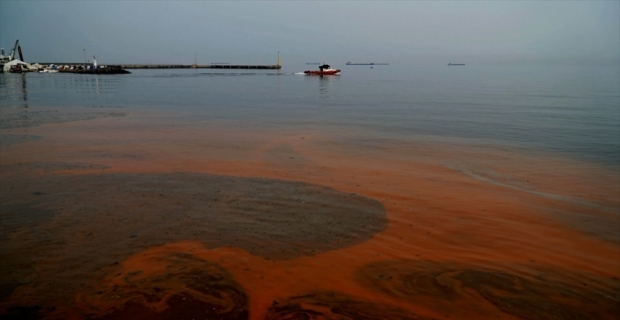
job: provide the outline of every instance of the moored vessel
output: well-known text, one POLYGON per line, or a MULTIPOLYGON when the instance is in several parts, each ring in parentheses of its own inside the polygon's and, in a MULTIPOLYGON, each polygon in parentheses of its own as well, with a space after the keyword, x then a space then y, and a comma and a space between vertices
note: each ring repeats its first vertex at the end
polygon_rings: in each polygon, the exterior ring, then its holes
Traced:
POLYGON ((19 44, 19 40, 17 39, 11 52, 8 56, 5 55, 4 50, 1 50, 0 59, 0 72, 15 73, 19 73, 31 71, 27 63, 23 61, 23 56, 21 48, 19 44), (15 55, 17 52, 19 55, 19 59, 16 58, 15 55))

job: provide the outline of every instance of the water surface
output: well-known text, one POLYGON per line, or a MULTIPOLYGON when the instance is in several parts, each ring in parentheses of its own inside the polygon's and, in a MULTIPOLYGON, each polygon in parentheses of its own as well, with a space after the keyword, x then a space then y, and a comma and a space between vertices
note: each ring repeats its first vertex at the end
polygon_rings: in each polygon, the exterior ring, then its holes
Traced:
POLYGON ((111 319, 207 317, 226 319, 614 319, 620 316, 620 236, 620 179, 620 72, 600 67, 430 66, 342 66, 341 76, 313 77, 294 74, 308 67, 300 64, 279 70, 133 70, 131 75, 0 74, 0 314, 16 318, 111 319))

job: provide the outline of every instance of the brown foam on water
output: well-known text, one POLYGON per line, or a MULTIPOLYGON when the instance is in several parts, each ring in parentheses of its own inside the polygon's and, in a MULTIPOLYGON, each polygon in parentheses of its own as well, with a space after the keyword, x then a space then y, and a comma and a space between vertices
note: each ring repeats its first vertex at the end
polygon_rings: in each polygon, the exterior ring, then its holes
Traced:
POLYGON ((324 319, 343 317, 353 308, 372 318, 378 310, 395 317, 450 319, 503 319, 570 318, 565 311, 575 311, 574 315, 614 320, 620 316, 617 294, 620 271, 620 239, 617 234, 620 204, 617 167, 612 170, 600 166, 507 148, 441 141, 391 141, 344 131, 325 131, 318 128, 266 131, 254 128, 232 129, 224 125, 182 125, 154 113, 133 113, 125 117, 11 129, 9 134, 44 137, 38 140, 4 146, 0 160, 0 196, 4 210, 1 217, 12 216, 11 230, 0 243, 0 267, 8 272, 0 274, 0 313, 66 318, 105 317, 132 318, 137 313, 164 317, 168 310, 207 304, 210 298, 186 285, 203 263, 208 272, 223 272, 247 298, 247 318, 260 319, 271 316, 309 318, 299 309, 319 311, 324 319), (343 209, 361 207, 379 216, 378 225, 369 225, 356 214, 339 221, 322 209, 327 202, 343 209), (295 215, 273 214, 270 202, 278 207, 323 212, 316 232, 311 230, 314 222, 295 215), (401 282, 368 280, 391 272, 392 279, 409 277, 409 288, 401 282), (198 214, 196 207, 209 208, 207 216, 198 214), (19 215, 30 213, 36 214, 20 221, 19 215), (209 184, 222 185, 224 189, 210 189, 209 184), (369 303, 373 308, 363 309, 362 303, 369 303), (181 256, 182 263, 171 262, 181 256), (279 190, 270 194, 265 188, 279 190))
POLYGON ((266 320, 298 320, 325 319, 356 320, 360 319, 367 320, 418 320, 431 319, 423 316, 416 315, 408 311, 367 301, 359 300, 357 298, 333 292, 314 292, 305 295, 292 297, 281 301, 275 301, 270 307, 265 317, 266 320))
MULTIPOLYGON (((15 258, 5 262, 7 272, 0 276, 3 283, 13 283, 10 279, 29 277, 27 273, 36 271, 38 291, 50 299, 61 297, 59 287, 71 292, 85 284, 76 282, 94 271, 98 273, 116 261, 124 259, 137 251, 164 244, 189 239, 200 241, 207 247, 236 247, 256 256, 277 260, 314 255, 364 242, 385 228, 387 220, 382 205, 374 200, 311 184, 279 180, 212 175, 196 173, 141 174, 112 173, 108 174, 52 175, 36 179, 11 180, 11 191, 1 193, 2 202, 14 207, 3 205, 2 217, 17 220, 22 216, 30 217, 41 211, 52 211, 56 214, 52 221, 9 235, 18 241, 0 247, 4 251, 15 254, 15 258), (38 254, 38 259, 48 259, 52 261, 47 268, 37 270, 31 254, 19 255, 43 247, 45 251, 38 254), (50 277, 62 282, 40 283, 41 279, 50 277)), ((170 277, 171 282, 179 281, 170 277)))
POLYGON ((206 319, 248 319, 248 298, 242 287, 233 279, 227 271, 215 263, 199 259, 191 255, 180 253, 174 253, 150 259, 148 269, 121 273, 114 277, 112 283, 102 287, 98 294, 99 309, 106 313, 100 317, 92 315, 91 319, 189 319, 193 318, 206 319), (117 299, 124 302, 119 308, 117 299))
POLYGON ((504 312, 526 319, 591 319, 612 318, 617 315, 620 299, 620 280, 611 278, 604 278, 586 274, 576 274, 559 269, 540 271, 527 266, 519 267, 520 271, 531 270, 530 274, 519 274, 491 268, 450 262, 444 262, 412 260, 413 261, 382 261, 368 265, 356 271, 358 280, 366 287, 376 290, 384 294, 408 301, 433 301, 442 300, 446 309, 454 309, 459 306, 464 309, 479 305, 482 310, 485 304, 477 300, 481 297, 504 312))
MULTIPOLYGON (((155 319, 165 319, 176 310, 180 310, 188 304, 199 306, 178 314, 202 317, 199 310, 216 310, 206 315, 208 319, 248 319, 248 309, 253 319, 431 319, 396 303, 372 295, 360 294, 360 287, 350 288, 338 287, 349 293, 325 290, 306 292, 309 284, 301 275, 310 273, 299 270, 301 263, 288 260, 280 261, 270 261, 251 255, 239 249, 228 248, 206 249, 196 242, 179 242, 152 248, 130 257, 116 266, 114 272, 101 280, 96 292, 82 291, 76 299, 76 303, 71 310, 57 310, 56 316, 67 318, 77 318, 85 313, 94 319, 130 319, 136 315, 147 315, 155 319), (267 292, 280 292, 275 297, 267 292), (246 291, 239 283, 245 284, 246 291)), ((336 267, 331 274, 321 274, 326 270, 317 270, 315 276, 321 275, 332 283, 347 278, 336 267)), ((317 264, 309 256, 306 260, 308 269, 321 269, 322 263, 317 264)), ((316 278, 311 280, 311 288, 318 289, 324 285, 316 285, 316 278)))

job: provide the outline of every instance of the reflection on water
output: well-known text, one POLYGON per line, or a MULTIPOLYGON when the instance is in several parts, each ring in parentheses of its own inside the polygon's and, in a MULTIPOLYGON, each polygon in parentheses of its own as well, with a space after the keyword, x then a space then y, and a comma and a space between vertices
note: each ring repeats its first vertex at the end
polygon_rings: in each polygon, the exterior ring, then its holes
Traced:
POLYGON ((4 128, 8 117, 28 127, 30 122, 28 109, 29 105, 28 95, 27 74, 25 73, 13 74, 7 73, 9 74, 0 74, 0 101, 4 102, 0 104, 0 108, 10 108, 14 110, 3 110, 2 117, 0 117, 0 128, 4 128))
POLYGON ((320 97, 323 98, 329 98, 330 90, 330 86, 332 81, 337 81, 333 79, 337 79, 340 77, 336 76, 319 76, 319 87, 320 97))
POLYGON ((118 97, 116 96, 124 85, 127 79, 116 75, 98 75, 55 73, 49 74, 45 73, 25 73, 21 74, 0 74, 0 104, 4 107, 19 107, 24 108, 41 107, 50 107, 99 106, 110 107, 118 105, 118 97))
POLYGON ((21 81, 22 94, 22 98, 24 102, 24 108, 28 108, 27 90, 26 87, 26 76, 22 74, 21 81))
POLYGON ((25 108, 28 108, 28 98, 27 81, 27 77, 26 73, 12 74, 8 73, 6 74, 0 74, 0 101, 6 101, 10 103, 5 104, 4 102, 0 105, 5 107, 14 106, 25 108))
POLYGON ((304 82, 308 83, 312 85, 312 83, 318 83, 318 98, 323 99, 328 99, 333 96, 334 92, 333 91, 334 84, 340 80, 340 75, 326 75, 328 76, 319 75, 317 76, 304 76, 305 80, 304 82))
POLYGON ((100 94, 99 87, 99 78, 98 75, 95 79, 95 84, 97 96, 98 95, 100 94))

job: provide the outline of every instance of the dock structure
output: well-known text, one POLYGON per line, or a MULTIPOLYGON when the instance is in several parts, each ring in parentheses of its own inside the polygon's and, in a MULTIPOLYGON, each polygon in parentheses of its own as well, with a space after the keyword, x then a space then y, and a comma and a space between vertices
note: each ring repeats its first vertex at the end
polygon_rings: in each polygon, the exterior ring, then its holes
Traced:
POLYGON ((121 64, 120 67, 124 69, 181 69, 190 68, 213 69, 281 69, 281 65, 243 65, 221 64, 209 64, 205 65, 187 64, 121 64))
POLYGON ((78 68, 59 68, 58 71, 62 73, 67 73, 88 74, 130 74, 131 72, 117 66, 109 66, 97 68, 84 68, 81 66, 78 68))

